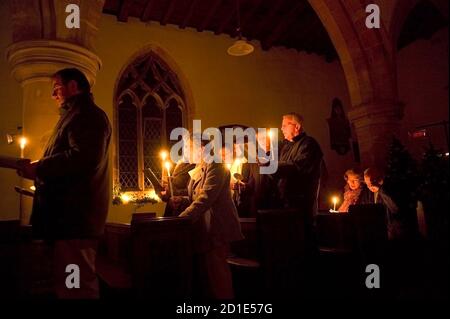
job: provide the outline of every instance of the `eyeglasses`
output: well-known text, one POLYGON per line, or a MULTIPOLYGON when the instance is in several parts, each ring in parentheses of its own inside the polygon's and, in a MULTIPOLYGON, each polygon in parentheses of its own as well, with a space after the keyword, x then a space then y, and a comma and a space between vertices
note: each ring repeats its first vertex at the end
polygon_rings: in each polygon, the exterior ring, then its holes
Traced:
POLYGON ((57 91, 62 89, 64 87, 61 85, 55 85, 53 88, 52 96, 53 94, 53 96, 57 94, 56 93, 57 91))
POLYGON ((297 124, 290 122, 292 123, 282 124, 281 128, 284 128, 288 126, 289 125, 294 125, 294 126, 297 124))

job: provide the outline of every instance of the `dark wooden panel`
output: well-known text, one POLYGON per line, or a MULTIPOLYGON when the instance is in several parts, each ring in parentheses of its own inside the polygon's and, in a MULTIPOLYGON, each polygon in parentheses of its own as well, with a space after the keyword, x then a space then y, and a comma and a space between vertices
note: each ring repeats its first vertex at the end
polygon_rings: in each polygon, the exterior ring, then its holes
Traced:
POLYGON ((132 276, 133 286, 138 298, 156 298, 160 299, 169 298, 184 298, 192 296, 192 228, 191 220, 187 218, 169 217, 165 218, 161 217, 152 219, 138 220, 131 224, 132 247, 131 251, 132 255, 132 276))

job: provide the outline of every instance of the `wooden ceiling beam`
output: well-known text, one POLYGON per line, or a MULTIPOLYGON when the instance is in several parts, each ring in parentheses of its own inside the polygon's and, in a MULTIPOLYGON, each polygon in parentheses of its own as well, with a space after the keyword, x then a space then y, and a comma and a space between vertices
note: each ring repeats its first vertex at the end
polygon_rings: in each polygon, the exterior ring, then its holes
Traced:
POLYGON ((282 17, 277 25, 271 33, 261 42, 263 49, 268 49, 284 34, 286 30, 288 30, 290 25, 296 20, 306 7, 306 2, 299 2, 296 6, 282 17))
POLYGON ((191 3, 187 13, 185 17, 179 27, 182 29, 186 28, 187 24, 189 23, 189 21, 191 18, 195 8, 198 2, 198 0, 192 0, 191 3))
POLYGON ((317 24, 317 18, 316 20, 314 16, 309 15, 308 13, 304 13, 304 19, 301 25, 306 26, 301 29, 296 28, 296 24, 294 23, 289 30, 282 35, 280 37, 278 41, 281 42, 288 40, 286 39, 291 39, 297 42, 299 38, 300 39, 304 38, 304 36, 310 33, 313 29, 317 27, 316 22, 317 24))
POLYGON ((212 18, 216 12, 222 1, 223 0, 215 0, 211 6, 205 18, 197 29, 200 33, 201 32, 207 28, 212 18))
POLYGON ((127 22, 128 20, 129 10, 131 7, 134 1, 135 0, 122 0, 119 9, 117 17, 117 20, 121 22, 127 22))
POLYGON ((150 16, 152 12, 155 1, 153 0, 148 0, 141 16, 141 20, 142 22, 146 22, 150 20, 150 16))
POLYGON ((171 0, 161 21, 161 25, 166 25, 170 18, 172 14, 175 7, 176 1, 177 0, 171 0))
POLYGON ((270 10, 270 11, 269 15, 262 20, 261 21, 256 28, 254 34, 256 38, 262 38, 259 34, 266 29, 266 28, 273 20, 276 16, 284 1, 285 0, 277 0, 276 2, 270 10))
MULTIPOLYGON (((241 16, 241 26, 244 26, 254 15, 260 6, 263 1, 264 0, 256 0, 254 5, 251 8, 251 9, 241 16)), ((242 5, 240 9, 242 13, 242 5)))
MULTIPOLYGON (((225 15, 221 22, 220 21, 219 27, 213 32, 217 35, 221 34, 229 24, 233 17, 236 17, 236 22, 237 20, 237 13, 236 8, 234 5, 233 8, 228 15, 225 15)), ((233 29, 237 29, 237 23, 236 25, 233 29)))

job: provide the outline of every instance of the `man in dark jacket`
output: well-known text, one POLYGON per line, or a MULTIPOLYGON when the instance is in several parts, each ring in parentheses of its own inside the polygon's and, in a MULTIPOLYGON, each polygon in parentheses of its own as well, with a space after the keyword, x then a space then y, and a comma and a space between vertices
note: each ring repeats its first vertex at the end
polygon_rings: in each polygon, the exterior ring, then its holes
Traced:
POLYGON ((103 232, 109 205, 109 188, 108 151, 111 133, 110 123, 106 115, 93 101, 88 80, 82 72, 74 68, 59 70, 53 77, 53 97, 59 106, 61 115, 47 144, 42 158, 24 167, 19 172, 22 176, 34 180, 36 188, 31 219, 34 238, 48 240, 53 246, 54 254, 55 290, 58 298, 98 298, 98 284, 95 272, 95 260, 98 238, 103 232), (76 265, 79 271, 79 285, 67 285, 67 265, 76 265))
POLYGON ((281 129, 285 139, 280 148, 280 153, 277 172, 273 176, 278 182, 281 202, 284 207, 298 209, 305 219, 305 235, 312 245, 315 245, 314 230, 314 216, 317 210, 317 201, 321 171, 321 166, 323 159, 323 154, 319 145, 315 139, 307 135, 303 128, 303 120, 302 116, 296 113, 290 113, 283 116, 282 125, 281 129))

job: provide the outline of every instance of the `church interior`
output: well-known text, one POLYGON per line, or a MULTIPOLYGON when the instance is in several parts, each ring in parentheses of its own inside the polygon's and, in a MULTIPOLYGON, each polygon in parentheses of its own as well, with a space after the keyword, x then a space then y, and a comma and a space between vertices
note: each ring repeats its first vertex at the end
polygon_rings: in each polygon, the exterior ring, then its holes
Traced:
MULTIPOLYGON (((215 127, 276 128, 281 142, 283 116, 291 112, 302 114, 304 130, 318 142, 323 154, 324 171, 317 197, 317 214, 315 219, 318 253, 313 264, 309 263, 295 211, 281 208, 238 216, 244 239, 231 243, 227 257, 236 299, 298 298, 397 299, 448 299, 449 142, 448 137, 448 0, 32 0, 20 1, 0 1, 0 156, 39 160, 60 115, 53 99, 52 77, 58 70, 71 67, 82 71, 90 83, 95 104, 106 113, 112 128, 108 159, 110 198, 104 233, 99 241, 96 264, 101 300, 192 298, 196 280, 192 274, 192 235, 195 229, 187 218, 163 217, 167 204, 159 198, 144 171, 150 167, 162 179, 166 173, 160 152, 171 147, 170 132, 179 126, 192 131, 194 120, 201 120, 201 129, 215 127), (397 183, 394 192, 411 217, 412 235, 405 240, 392 242, 386 238, 386 225, 356 208, 345 214, 336 213, 336 203, 343 202, 344 174, 350 168, 366 169, 373 166, 386 167, 386 177, 397 183), (369 264, 380 265, 381 289, 368 289, 369 264), (333 112, 336 105, 340 106, 341 114, 333 112)), ((35 187, 33 181, 20 177, 14 169, 0 168, 0 270, 7 282, 0 284, 0 299, 29 298, 38 300, 52 298, 49 264, 41 261, 48 247, 32 238, 31 214, 35 187)))

